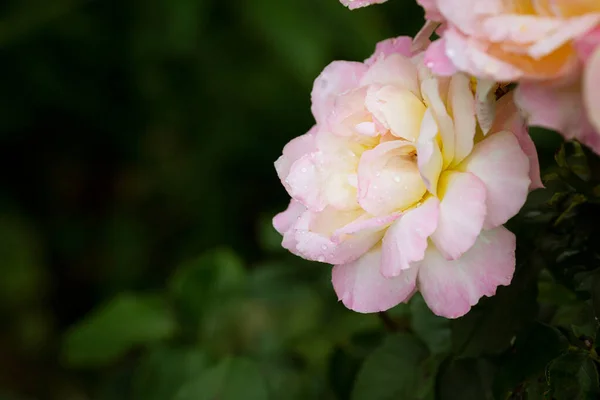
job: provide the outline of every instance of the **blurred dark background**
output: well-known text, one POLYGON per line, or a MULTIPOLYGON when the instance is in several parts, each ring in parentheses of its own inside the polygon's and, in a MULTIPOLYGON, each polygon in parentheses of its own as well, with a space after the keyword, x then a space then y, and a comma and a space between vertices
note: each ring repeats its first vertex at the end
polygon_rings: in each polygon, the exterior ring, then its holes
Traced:
MULTIPOLYGON (((272 166, 286 142, 311 128, 310 95, 312 81, 327 64, 336 59, 362 60, 369 56, 378 40, 402 34, 414 34, 422 23, 422 12, 413 1, 399 1, 351 12, 334 0, 124 0, 7 0, 0 5, 0 313, 0 399, 202 399, 206 394, 189 395, 189 388, 219 379, 193 383, 207 367, 230 359, 234 370, 253 370, 257 364, 271 398, 345 398, 345 384, 325 383, 336 348, 359 329, 380 329, 376 317, 351 314, 335 301, 327 267, 303 262, 279 249, 280 238, 269 225, 273 215, 287 206, 287 197, 272 166)), ((345 360, 333 373, 352 373, 352 362, 345 360)), ((248 384, 238 384, 247 392, 222 398, 253 398, 248 384)))

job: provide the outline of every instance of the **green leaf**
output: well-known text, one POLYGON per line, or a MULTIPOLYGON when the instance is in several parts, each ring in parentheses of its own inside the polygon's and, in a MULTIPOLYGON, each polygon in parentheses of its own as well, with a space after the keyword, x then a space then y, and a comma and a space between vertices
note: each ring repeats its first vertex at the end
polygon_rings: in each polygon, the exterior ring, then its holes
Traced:
POLYGON ((449 351, 451 347, 451 333, 449 320, 435 315, 431 311, 420 294, 416 294, 410 301, 411 317, 411 328, 427 345, 432 354, 441 354, 449 351))
POLYGON ((372 353, 365 361, 357 377, 351 399, 356 400, 419 399, 418 389, 423 378, 423 363, 427 357, 427 350, 420 340, 410 334, 402 333, 387 337, 383 344, 372 353))
POLYGON ((229 298, 235 292, 241 289, 246 277, 243 262, 229 249, 216 249, 180 266, 171 278, 169 285, 170 290, 178 301, 180 305, 190 318, 199 318, 212 306, 220 304, 224 298, 229 298))
POLYGON ((227 358, 222 361, 216 366, 207 370, 202 374, 198 376, 196 380, 185 385, 174 398, 174 400, 261 400, 269 398, 266 383, 256 364, 251 360, 240 358, 227 358))
POLYGON ((556 400, 588 400, 597 399, 600 392, 598 380, 598 373, 594 364, 587 354, 583 352, 572 352, 564 355, 553 361, 549 368, 548 374, 548 378, 552 391, 553 395, 556 400))
POLYGON ((198 348, 173 348, 159 347, 152 350, 145 355, 137 369, 134 381, 133 395, 133 399, 140 400, 171 400, 183 386, 194 379, 207 369, 208 365, 208 360, 206 354, 198 348))
POLYGON ((512 393, 520 384, 528 379, 543 375, 546 367, 550 361, 557 357, 568 348, 568 341, 556 328, 537 322, 528 330, 518 336, 513 347, 509 353, 504 357, 494 381, 494 392, 497 399, 505 399, 507 393, 512 393))
POLYGON ((491 390, 491 383, 493 372, 490 365, 484 359, 456 359, 450 361, 445 365, 440 368, 440 372, 438 378, 438 393, 435 399, 442 400, 494 400, 491 390))
POLYGON ((133 348, 169 338, 174 332, 176 327, 173 315, 163 299, 157 296, 149 295, 121 294, 114 298, 107 304, 95 310, 74 326, 66 335, 63 350, 63 357, 68 365, 80 367, 85 366, 99 366, 111 363, 133 348))

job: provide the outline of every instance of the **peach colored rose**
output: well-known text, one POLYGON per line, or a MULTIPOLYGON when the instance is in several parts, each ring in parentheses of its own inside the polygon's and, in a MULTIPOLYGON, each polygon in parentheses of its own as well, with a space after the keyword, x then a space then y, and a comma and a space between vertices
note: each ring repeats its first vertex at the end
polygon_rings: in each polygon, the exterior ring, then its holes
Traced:
POLYGON ((423 64, 423 53, 410 54, 410 38, 401 37, 379 43, 373 56, 363 63, 339 61, 331 63, 315 81, 312 93, 312 111, 317 123, 308 133, 289 142, 275 164, 279 177, 292 198, 288 209, 274 217, 274 226, 283 236, 283 246, 303 258, 333 264, 332 281, 338 296, 348 308, 361 312, 383 311, 409 299, 419 289, 435 314, 451 318, 462 316, 483 296, 492 296, 499 285, 509 285, 514 271, 515 237, 502 225, 521 209, 530 189, 541 185, 535 150, 510 94, 501 97, 496 104, 496 119, 485 136, 479 127, 475 116, 476 102, 470 79, 464 73, 445 78, 435 78, 423 64))
POLYGON ((577 69, 578 63, 574 41, 600 25, 600 1, 594 0, 420 0, 427 13, 438 22, 443 22, 448 25, 441 40, 429 51, 426 57, 428 65, 436 72, 449 71, 448 62, 461 71, 480 77, 501 81, 514 81, 524 79, 553 79, 567 75, 577 69))
POLYGON ((574 75, 570 81, 528 82, 523 82, 519 85, 516 95, 516 99, 526 114, 530 125, 540 126, 560 132, 567 139, 577 139, 600 155, 600 27, 578 39, 575 43, 579 58, 583 65, 583 73, 574 75))
POLYGON ((501 81, 517 81, 521 83, 516 99, 527 115, 529 124, 546 127, 560 132, 568 139, 578 139, 600 154, 600 127, 597 102, 590 98, 598 94, 597 68, 592 54, 600 40, 600 0, 418 0, 425 10, 430 21, 426 24, 420 36, 429 36, 433 22, 444 24, 442 38, 429 45, 424 61, 436 74, 449 75, 459 70, 478 77, 501 81))

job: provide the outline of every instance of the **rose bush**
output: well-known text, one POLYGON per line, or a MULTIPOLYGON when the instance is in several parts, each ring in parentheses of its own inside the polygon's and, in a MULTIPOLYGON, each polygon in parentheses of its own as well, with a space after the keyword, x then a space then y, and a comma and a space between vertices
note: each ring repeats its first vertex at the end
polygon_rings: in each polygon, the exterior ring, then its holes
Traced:
POLYGON ((510 93, 496 103, 496 118, 487 134, 478 126, 473 81, 460 72, 450 77, 435 77, 424 64, 422 52, 411 53, 412 38, 400 37, 379 43, 374 54, 365 63, 337 61, 327 66, 313 84, 312 109, 316 124, 308 133, 289 142, 275 164, 278 175, 292 199, 288 208, 273 219, 274 226, 283 236, 283 246, 303 258, 333 264, 332 280, 335 291, 348 308, 361 312, 380 312, 407 300, 419 289, 433 313, 450 318, 462 316, 483 296, 492 296, 499 285, 509 285, 515 268, 515 237, 502 225, 521 209, 530 188, 541 187, 537 155, 510 93))

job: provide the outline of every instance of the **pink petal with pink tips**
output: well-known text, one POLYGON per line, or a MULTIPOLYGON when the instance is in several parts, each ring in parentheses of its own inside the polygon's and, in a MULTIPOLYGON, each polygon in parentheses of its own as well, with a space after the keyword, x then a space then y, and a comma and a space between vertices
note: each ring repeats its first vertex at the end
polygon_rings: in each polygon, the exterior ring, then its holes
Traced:
POLYGON ((291 197, 303 203, 309 209, 313 211, 321 211, 326 207, 327 203, 320 184, 321 174, 319 166, 321 157, 321 153, 311 153, 305 155, 296 161, 291 167, 288 175, 284 182, 291 197))
POLYGON ((381 57, 374 61, 360 81, 360 85, 363 86, 374 84, 385 85, 392 85, 409 90, 416 95, 420 95, 417 74, 417 67, 411 62, 410 58, 398 53, 394 53, 382 58, 381 57))
POLYGON ((371 66, 374 62, 378 60, 386 57, 392 54, 400 54, 406 57, 412 57, 411 47, 412 43, 412 38, 405 36, 399 36, 401 37, 392 38, 381 41, 377 43, 374 53, 365 61, 366 66, 371 66))
POLYGON ((388 0, 340 0, 341 3, 345 6, 352 10, 355 9, 364 7, 376 4, 380 4, 385 2, 388 0))
POLYGON ((306 134, 295 138, 286 144, 283 150, 283 154, 275 161, 275 167, 278 175, 284 186, 289 191, 288 185, 285 181, 293 164, 303 156, 316 150, 315 140, 315 136, 317 129, 316 125, 306 134))
POLYGON ((388 229, 382 241, 382 246, 381 267, 380 271, 382 275, 389 278, 399 276, 403 270, 410 269, 410 264, 423 259, 428 243, 428 238, 436 229, 438 224, 439 206, 439 201, 434 197, 430 197, 423 204, 405 212, 388 229))
POLYGON ((425 52, 424 63, 429 68, 438 76, 450 76, 456 73, 457 71, 456 67, 450 58, 446 55, 446 42, 444 38, 441 38, 431 43, 427 48, 425 52))
POLYGON ((600 155, 600 135, 588 118, 583 104, 581 90, 579 84, 568 86, 555 87, 547 85, 528 83, 522 83, 517 87, 516 98, 517 104, 524 110, 528 117, 529 126, 539 126, 559 132, 568 140, 575 139, 586 145, 600 155))
POLYGON ((513 81, 517 80, 523 76, 523 71, 511 65, 489 55, 486 50, 488 45, 486 41, 481 41, 475 37, 466 37, 455 28, 448 28, 444 35, 445 47, 446 56, 450 59, 457 69, 480 78, 484 78, 499 81, 513 81))
POLYGON ((600 25, 598 27, 579 38, 574 42, 574 45, 582 62, 586 63, 587 61, 592 55, 598 46, 600 46, 600 25))
POLYGON ((381 260, 381 250, 377 247, 355 261, 344 265, 335 265, 332 271, 332 282, 338 297, 347 308, 362 313, 370 313, 388 310, 400 303, 408 300, 415 293, 415 284, 417 272, 416 268, 411 268, 402 272, 399 276, 392 278, 386 278, 380 274, 379 267, 381 260))
POLYGON ((528 156, 530 167, 530 171, 529 175, 531 182, 529 189, 532 190, 544 187, 541 179, 539 162, 536 147, 528 132, 526 121, 522 117, 515 102, 514 92, 511 92, 501 97, 495 104, 495 119, 490 132, 509 131, 513 133, 517 139, 523 151, 528 156))
POLYGON ((300 254, 303 258, 330 264, 344 264, 354 261, 365 253, 381 240, 385 232, 384 231, 394 220, 398 218, 400 214, 394 214, 382 217, 370 218, 358 211, 342 212, 334 209, 328 208, 319 213, 305 212, 294 227, 294 238, 296 242, 296 254, 300 254))
POLYGON ((583 77, 583 89, 584 105, 588 116, 597 133, 600 134, 600 46, 598 46, 596 50, 589 59, 583 77))
POLYGON ((480 33, 481 25, 485 18, 500 14, 505 10, 505 0, 440 0, 436 2, 439 11, 444 18, 452 25, 459 27, 461 31, 468 35, 476 35, 480 33))
POLYGON ((473 246, 482 229, 486 214, 486 188, 483 182, 471 173, 465 173, 447 171, 441 174, 439 185, 439 192, 440 202, 438 227, 432 235, 431 239, 439 251, 446 259, 451 260, 457 259, 473 246))
POLYGON ((327 66, 316 79, 314 83, 311 95, 312 105, 311 109, 317 123, 323 123, 332 112, 335 99, 336 96, 357 87, 368 67, 362 63, 343 61, 334 61, 327 66))
POLYGON ((487 213, 483 229, 490 229, 502 225, 519 212, 526 200, 531 181, 529 177, 529 159, 522 150, 514 134, 510 132, 504 131, 492 135, 476 144, 471 154, 456 169, 466 172, 470 172, 479 178, 485 184, 487 191, 486 203, 487 213))
POLYGON ((430 246, 427 250, 424 260, 419 263, 418 280, 418 287, 430 309, 437 315, 449 318, 457 318, 464 315, 484 296, 494 296, 499 285, 510 285, 515 269, 515 253, 516 243, 514 234, 501 226, 492 230, 482 232, 471 249, 458 259, 453 261, 446 260, 443 256, 434 246, 430 246))
POLYGON ((295 254, 297 254, 296 248, 297 242, 295 238, 295 226, 301 217, 306 212, 306 207, 296 200, 292 199, 287 209, 284 211, 276 215, 273 219, 273 226, 279 233, 283 235, 282 247, 290 251, 295 254))

